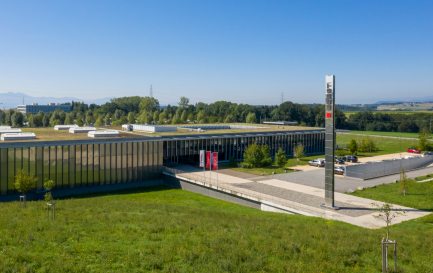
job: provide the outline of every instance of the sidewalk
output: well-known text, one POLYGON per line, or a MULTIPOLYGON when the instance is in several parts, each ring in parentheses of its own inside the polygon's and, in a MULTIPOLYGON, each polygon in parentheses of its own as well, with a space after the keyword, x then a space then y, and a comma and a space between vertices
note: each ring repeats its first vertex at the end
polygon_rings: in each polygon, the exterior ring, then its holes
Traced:
MULTIPOLYGON (((256 181, 246 178, 242 178, 227 174, 206 171, 206 172, 187 166, 178 166, 175 176, 181 179, 220 191, 240 196, 252 200, 262 202, 262 210, 267 210, 294 213, 310 216, 321 217, 327 219, 340 221, 367 228, 380 228, 386 226, 385 222, 377 217, 379 213, 375 209, 374 203, 380 206, 384 203, 341 193, 335 193, 336 206, 341 209, 335 210, 324 209, 320 206, 324 201, 324 190, 319 188, 294 183, 271 178, 266 180, 256 181)), ((393 205, 393 209, 406 212, 394 218, 393 224, 413 219, 427 215, 429 212, 422 211, 397 205, 393 205)))

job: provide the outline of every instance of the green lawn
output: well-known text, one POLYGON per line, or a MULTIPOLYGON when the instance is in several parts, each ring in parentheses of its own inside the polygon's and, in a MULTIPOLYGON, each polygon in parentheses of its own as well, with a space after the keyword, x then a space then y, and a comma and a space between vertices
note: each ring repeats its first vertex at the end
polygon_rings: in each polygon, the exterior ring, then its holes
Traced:
POLYGON ((234 170, 252 174, 259 175, 266 175, 279 174, 287 172, 292 172, 293 170, 291 168, 297 165, 307 165, 310 160, 318 158, 324 156, 320 156, 314 155, 316 156, 308 156, 303 158, 298 161, 297 159, 293 158, 289 158, 286 165, 284 167, 280 167, 273 165, 273 166, 257 168, 246 168, 238 167, 230 168, 234 170))
MULTIPOLYGON (((375 152, 359 152, 358 155, 363 156, 372 156, 395 153, 404 152, 408 149, 406 148, 413 146, 417 146, 419 140, 415 139, 413 140, 407 139, 385 138, 375 137, 370 137, 375 143, 379 150, 375 152)), ((369 136, 362 136, 351 134, 337 134, 337 145, 347 145, 351 139, 355 139, 359 143, 360 141, 369 136)))
MULTIPOLYGON (((27 208, 20 208, 16 202, 0 203, 0 272, 207 272, 380 272, 380 242, 385 230, 369 230, 338 222, 311 217, 263 212, 179 190, 167 190, 160 188, 153 191, 59 200, 56 222, 48 222, 43 202, 29 202, 27 208)), ((429 216, 392 227, 391 236, 399 241, 399 265, 403 272, 431 272, 433 265, 431 257, 433 250, 433 217, 429 216)))
POLYGON ((361 191, 355 191, 353 195, 390 203, 397 204, 414 208, 433 211, 433 182, 425 182, 421 183, 413 181, 408 183, 408 191, 405 197, 402 195, 400 189, 400 183, 395 183, 377 186, 372 188, 368 188, 361 191))
POLYGON ((364 135, 381 136, 401 137, 408 138, 418 138, 420 134, 416 133, 397 132, 389 132, 371 131, 350 131, 351 134, 360 134, 364 135))

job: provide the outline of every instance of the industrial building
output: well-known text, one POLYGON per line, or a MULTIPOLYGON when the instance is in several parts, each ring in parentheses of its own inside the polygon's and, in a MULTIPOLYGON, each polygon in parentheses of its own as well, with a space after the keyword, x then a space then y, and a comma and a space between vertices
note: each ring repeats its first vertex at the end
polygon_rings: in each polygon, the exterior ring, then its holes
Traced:
POLYGON ((40 105, 36 104, 28 105, 18 105, 16 109, 17 109, 17 111, 22 113, 24 114, 28 113, 35 114, 40 112, 47 113, 53 112, 56 110, 60 110, 65 112, 69 112, 72 111, 72 105, 70 104, 59 104, 51 103, 47 105, 40 105))
POLYGON ((165 165, 170 165, 182 163, 197 165, 200 149, 218 152, 219 161, 242 160, 246 147, 253 143, 269 145, 272 157, 281 146, 288 155, 293 155, 293 149, 299 142, 305 146, 305 155, 324 154, 324 130, 309 130, 235 133, 219 134, 206 134, 154 137, 146 137, 102 139, 26 142, 12 142, 0 143, 0 194, 4 195, 16 193, 13 186, 15 177, 18 171, 22 169, 29 174, 37 177, 37 189, 42 189, 43 181, 50 179, 54 180, 56 188, 70 189, 78 187, 128 183, 139 183, 145 185, 150 179, 158 177, 162 174, 161 168, 165 165))

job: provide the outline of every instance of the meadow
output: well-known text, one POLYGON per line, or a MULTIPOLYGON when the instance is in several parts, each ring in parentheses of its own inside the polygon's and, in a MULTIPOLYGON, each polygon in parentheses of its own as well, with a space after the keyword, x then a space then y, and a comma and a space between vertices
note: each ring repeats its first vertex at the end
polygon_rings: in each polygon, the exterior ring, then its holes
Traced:
MULTIPOLYGON (((169 272, 364 272, 380 272, 380 241, 386 230, 369 230, 339 222, 324 220, 319 218, 263 212, 176 189, 155 188, 150 190, 61 200, 57 201, 57 218, 53 221, 48 220, 43 201, 29 201, 26 208, 21 208, 17 202, 0 203, 0 272, 169 272)), ((399 266, 402 272, 432 272, 433 264, 431 257, 433 250, 433 218, 431 215, 420 219, 400 224, 391 228, 391 236, 399 241, 399 266)))
POLYGON ((356 191, 352 194, 357 196, 386 202, 424 210, 433 211, 433 182, 417 182, 415 181, 426 179, 433 177, 433 175, 428 175, 408 182, 406 195, 401 194, 401 184, 397 183, 387 184, 365 189, 360 191, 356 191))

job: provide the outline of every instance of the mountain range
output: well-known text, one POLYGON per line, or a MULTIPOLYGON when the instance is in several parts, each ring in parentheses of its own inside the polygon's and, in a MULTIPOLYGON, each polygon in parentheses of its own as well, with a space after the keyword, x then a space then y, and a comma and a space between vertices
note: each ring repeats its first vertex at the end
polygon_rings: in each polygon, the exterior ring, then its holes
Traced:
POLYGON ((19 92, 9 92, 5 93, 0 93, 0 109, 7 109, 16 108, 17 105, 26 104, 31 104, 36 103, 42 105, 53 103, 65 103, 74 101, 87 103, 88 104, 92 104, 92 103, 100 105, 105 103, 111 100, 113 98, 88 99, 87 100, 74 97, 38 97, 19 92))

